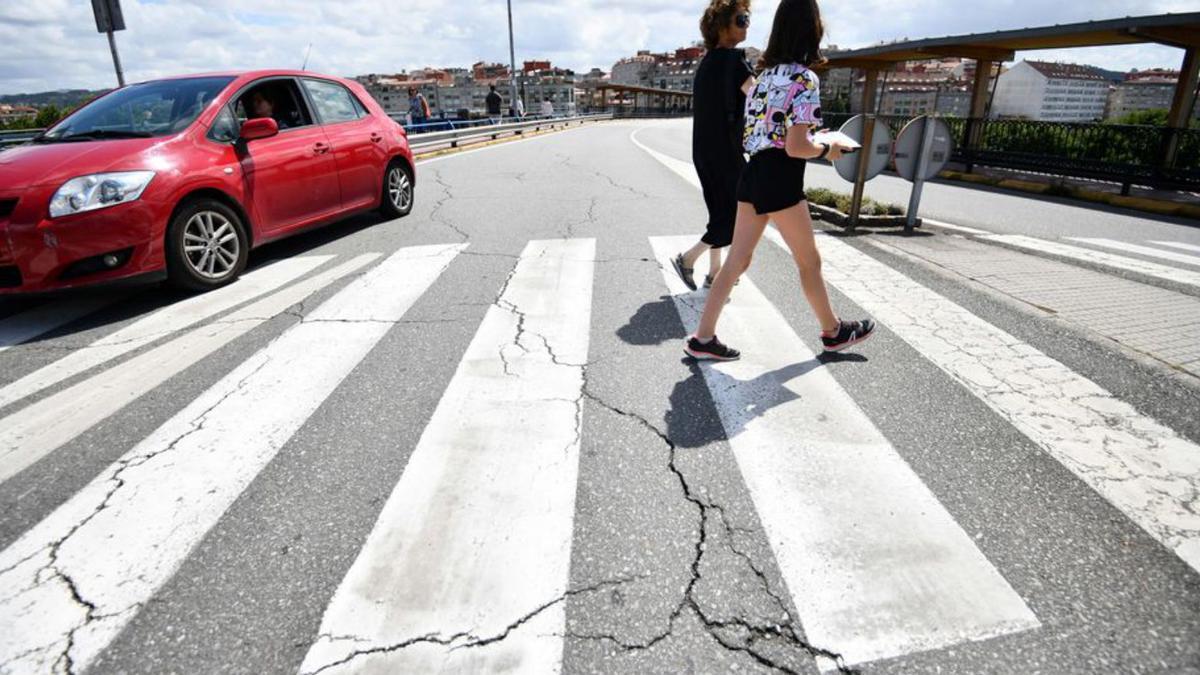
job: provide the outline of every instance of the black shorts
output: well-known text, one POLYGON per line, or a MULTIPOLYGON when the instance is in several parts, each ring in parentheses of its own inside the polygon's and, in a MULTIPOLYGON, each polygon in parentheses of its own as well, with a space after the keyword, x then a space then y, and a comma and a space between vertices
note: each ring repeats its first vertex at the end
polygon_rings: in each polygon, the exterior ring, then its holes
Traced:
POLYGON ((761 151, 753 155, 741 175, 737 190, 737 201, 752 204, 757 214, 764 215, 785 210, 807 199, 804 190, 805 160, 791 157, 782 149, 773 148, 761 151))

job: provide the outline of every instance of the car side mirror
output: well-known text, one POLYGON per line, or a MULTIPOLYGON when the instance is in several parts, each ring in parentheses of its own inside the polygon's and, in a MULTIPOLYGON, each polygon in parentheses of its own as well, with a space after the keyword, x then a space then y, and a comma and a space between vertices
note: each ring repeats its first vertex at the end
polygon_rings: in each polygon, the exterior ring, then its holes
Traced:
POLYGON ((278 123, 272 118, 267 117, 261 118, 248 119, 242 124, 239 135, 241 141, 249 141, 276 136, 279 132, 278 123))

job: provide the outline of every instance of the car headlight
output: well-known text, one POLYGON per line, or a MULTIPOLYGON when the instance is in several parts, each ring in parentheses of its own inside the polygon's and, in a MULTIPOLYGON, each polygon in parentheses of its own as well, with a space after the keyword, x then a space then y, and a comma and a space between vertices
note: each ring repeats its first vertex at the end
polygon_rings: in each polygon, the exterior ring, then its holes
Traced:
POLYGON ((58 189, 50 202, 49 215, 53 218, 105 208, 138 199, 155 175, 154 171, 131 171, 94 174, 71 179, 58 189))

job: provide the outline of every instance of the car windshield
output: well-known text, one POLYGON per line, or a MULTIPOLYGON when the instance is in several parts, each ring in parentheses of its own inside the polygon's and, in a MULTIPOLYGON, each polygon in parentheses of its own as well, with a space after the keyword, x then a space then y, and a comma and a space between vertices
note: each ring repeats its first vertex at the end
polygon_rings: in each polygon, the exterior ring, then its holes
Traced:
POLYGON ((232 81, 232 77, 203 77, 157 81, 131 85, 102 97, 85 106, 56 125, 39 138, 40 142, 162 136, 178 133, 188 127, 214 98, 232 81))

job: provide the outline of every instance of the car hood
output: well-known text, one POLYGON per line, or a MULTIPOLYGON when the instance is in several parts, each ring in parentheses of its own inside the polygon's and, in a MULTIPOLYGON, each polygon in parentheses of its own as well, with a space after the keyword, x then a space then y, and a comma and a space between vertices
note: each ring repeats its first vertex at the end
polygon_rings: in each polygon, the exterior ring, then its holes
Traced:
POLYGON ((60 184, 74 177, 112 170, 133 170, 147 168, 149 157, 157 155, 156 148, 170 141, 161 137, 57 143, 28 144, 0 151, 0 191, 17 190, 49 184, 60 184))

